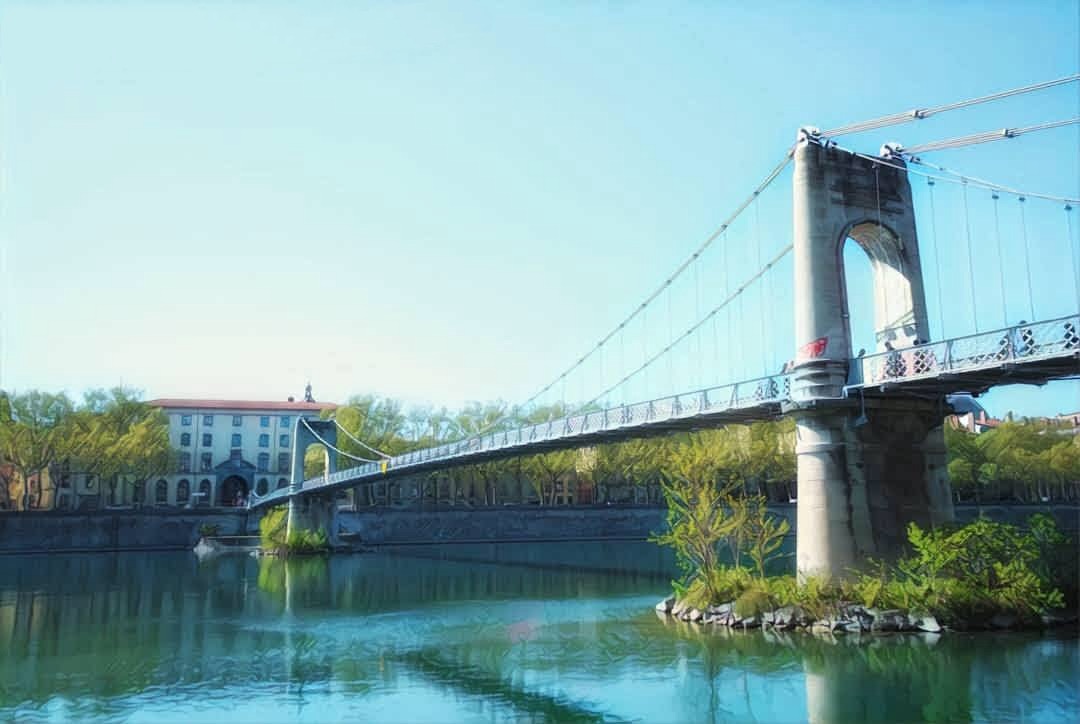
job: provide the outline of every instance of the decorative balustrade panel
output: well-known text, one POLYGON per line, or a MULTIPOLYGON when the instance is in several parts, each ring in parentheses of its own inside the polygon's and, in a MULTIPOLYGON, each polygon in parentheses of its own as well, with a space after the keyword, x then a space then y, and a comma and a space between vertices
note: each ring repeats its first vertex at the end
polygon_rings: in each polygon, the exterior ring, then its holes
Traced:
POLYGON ((1063 356, 1080 351, 1080 314, 1047 321, 1021 324, 1010 327, 954 339, 883 352, 861 358, 853 367, 856 372, 851 382, 855 385, 871 386, 888 382, 896 382, 993 367, 1006 363, 1021 363, 1063 356))

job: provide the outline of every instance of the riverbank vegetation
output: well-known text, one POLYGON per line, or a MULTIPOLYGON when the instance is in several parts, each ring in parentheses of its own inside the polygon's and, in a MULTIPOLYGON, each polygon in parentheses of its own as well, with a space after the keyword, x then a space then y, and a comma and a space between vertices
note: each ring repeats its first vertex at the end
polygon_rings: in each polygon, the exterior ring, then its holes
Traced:
POLYGON ((278 506, 267 511, 259 521, 260 539, 260 546, 263 552, 278 556, 307 555, 327 553, 330 548, 326 532, 321 530, 295 530, 288 533, 288 507, 278 506))
POLYGON ((0 390, 0 510, 27 510, 51 506, 58 492, 70 486, 70 475, 78 473, 100 482, 96 485, 100 497, 103 486, 129 486, 133 491, 152 477, 169 472, 175 465, 168 437, 168 422, 164 413, 139 400, 135 392, 122 388, 88 391, 78 403, 63 393, 55 394, 35 390, 11 396, 0 390))
POLYGON ((864 613, 869 627, 875 614, 885 610, 894 621, 897 611, 920 618, 928 616, 954 628, 1003 627, 1035 624, 1052 611, 1077 606, 1076 545, 1059 531, 1052 517, 1041 514, 1032 515, 1024 528, 980 519, 963 526, 947 526, 927 531, 912 523, 906 531, 910 549, 896 562, 871 561, 866 567, 835 580, 809 577, 800 582, 793 575, 769 575, 769 566, 781 556, 782 537, 788 533, 788 521, 768 513, 763 496, 747 496, 704 449, 690 443, 673 461, 672 478, 662 486, 668 507, 667 530, 653 539, 674 550, 683 576, 673 583, 675 594, 667 610, 702 619, 723 614, 726 621, 761 623, 766 614, 785 609, 790 619, 802 618, 806 625, 827 621, 862 626, 854 610, 864 613))
MULTIPOLYGON (((794 421, 786 419, 539 454, 457 467, 358 489, 353 493, 356 506, 412 503, 487 506, 508 504, 663 504, 665 486, 688 446, 696 446, 723 474, 724 480, 746 496, 777 504, 797 500, 794 421)), ((110 499, 141 501, 147 480, 175 469, 175 452, 169 449, 167 419, 128 389, 89 391, 79 403, 62 394, 31 391, 15 395, 0 394, 0 511, 51 507, 69 474, 80 473, 97 482, 98 508, 110 499)), ((1080 501, 1080 435, 1061 421, 1009 421, 978 435, 947 425, 948 467, 958 503, 1080 501)), ((574 409, 567 404, 555 404, 522 411, 502 402, 469 404, 457 411, 428 407, 407 408, 395 399, 366 395, 353 397, 330 414, 354 437, 390 456, 460 440, 477 434, 509 430, 562 417, 574 409)), ((309 478, 324 472, 326 452, 316 444, 305 455, 305 472, 309 478)), ((364 459, 372 452, 343 434, 337 444, 346 453, 364 459)), ((354 464, 344 455, 337 462, 339 469, 354 464)))

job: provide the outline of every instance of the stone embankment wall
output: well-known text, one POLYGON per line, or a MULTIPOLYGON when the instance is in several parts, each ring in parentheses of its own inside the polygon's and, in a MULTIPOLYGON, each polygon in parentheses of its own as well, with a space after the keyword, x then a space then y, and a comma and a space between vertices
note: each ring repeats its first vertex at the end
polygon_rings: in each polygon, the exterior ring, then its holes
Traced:
POLYGON ((514 506, 498 508, 444 509, 422 512, 375 508, 355 512, 342 510, 338 517, 339 529, 346 534, 353 534, 362 545, 419 544, 446 542, 541 541, 604 539, 610 540, 625 539, 641 540, 663 527, 665 510, 654 507, 621 506, 571 507, 514 506))
POLYGON ((62 512, 58 511, 0 514, 0 554, 133 550, 192 549, 198 540, 200 525, 218 526, 218 535, 244 535, 249 518, 257 524, 256 516, 243 511, 207 511, 183 510, 169 511, 146 509, 84 513, 62 512))
MULTIPOLYGON (((623 506, 572 507, 515 506, 509 507, 469 509, 464 507, 425 511, 378 508, 339 512, 338 527, 351 541, 365 546, 424 544, 448 542, 489 542, 583 540, 643 540, 664 526, 665 510, 657 507, 623 506)), ((0 514, 0 554, 94 551, 191 549, 197 541, 201 524, 216 525, 219 535, 257 534, 259 514, 230 510, 207 511, 146 509, 86 513, 44 512, 0 514)), ((980 510, 992 519, 1021 525, 1034 512, 1052 512, 1062 530, 1073 535, 1080 533, 1080 507, 1021 505, 957 506, 957 522, 967 522, 978 516, 980 510)), ((770 506, 773 513, 784 516, 795 530, 795 505, 770 506)))
MULTIPOLYGON (((501 508, 444 509, 421 512, 378 508, 356 511, 342 511, 339 516, 339 530, 354 535, 356 541, 364 545, 423 544, 445 542, 538 541, 604 539, 645 539, 653 532, 663 530, 666 512, 663 508, 628 506, 583 507, 561 507, 517 506, 501 508)), ((977 518, 980 512, 994 520, 1023 526, 1029 516, 1037 512, 1047 512, 1055 517, 1061 530, 1074 535, 1080 532, 1080 506, 1001 505, 987 506, 962 505, 956 507, 957 521, 963 524, 977 518)), ((796 533, 796 505, 770 505, 772 514, 786 518, 791 527, 790 537, 796 533)))

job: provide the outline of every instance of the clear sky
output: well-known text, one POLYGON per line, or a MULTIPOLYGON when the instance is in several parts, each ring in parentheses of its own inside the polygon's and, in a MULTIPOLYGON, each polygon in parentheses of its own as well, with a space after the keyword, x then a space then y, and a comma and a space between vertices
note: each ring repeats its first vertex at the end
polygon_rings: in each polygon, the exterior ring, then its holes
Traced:
MULTIPOLYGON (((81 390, 122 383, 158 395, 282 399, 312 380, 317 398, 337 401, 363 391, 454 406, 465 400, 525 399, 590 347, 705 238, 771 168, 805 123, 827 128, 915 107, 935 105, 1077 72, 1080 67, 1080 6, 1076 0, 1017 2, 794 3, 448 2, 69 2, 0 0, 0 387, 81 390)), ((589 397, 721 300, 726 284, 755 267, 758 238, 766 255, 790 241, 790 171, 675 293, 673 319, 659 306, 637 337, 614 342, 567 396, 589 397)), ((736 344, 699 340, 683 372, 667 370, 668 380, 709 383, 769 371, 791 356, 790 266, 780 265, 766 290, 773 306, 737 310, 743 325, 711 332, 736 344)), ((926 157, 931 161, 1031 191, 1080 196, 1080 133, 1074 127, 926 157)), ((841 140, 844 146, 875 153, 883 141, 917 142, 1080 115, 1080 83, 1043 93, 841 140)), ((980 330, 1028 317, 1016 202, 1003 199, 1004 265, 991 244, 988 197, 971 197, 980 330), (1003 310, 998 273, 1004 270, 1010 292, 1003 310)), ((945 287, 927 290, 935 336, 975 332, 958 189, 942 190, 936 200, 945 287)), ((1036 317, 1077 310, 1061 206, 1032 204, 1028 209, 1036 317)), ((1080 382, 996 391, 986 401, 992 411, 1046 414, 1080 408, 1080 382)), ((924 258, 929 254, 924 187, 917 189, 924 258)), ((641 394, 662 388, 658 371, 641 394)))

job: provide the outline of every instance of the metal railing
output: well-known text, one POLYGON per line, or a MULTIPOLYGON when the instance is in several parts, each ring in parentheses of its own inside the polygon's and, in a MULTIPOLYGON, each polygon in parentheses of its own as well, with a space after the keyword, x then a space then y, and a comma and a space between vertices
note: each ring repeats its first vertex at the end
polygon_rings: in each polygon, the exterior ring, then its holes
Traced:
MULTIPOLYGON (((391 469, 398 473, 435 462, 444 462, 512 449, 527 452, 533 445, 541 452, 544 443, 625 429, 658 426, 674 421, 768 406, 776 407, 790 396, 790 375, 780 374, 739 382, 637 403, 621 405, 468 438, 450 443, 405 453, 381 462, 361 465, 304 481, 301 485, 302 491, 334 487, 346 482, 362 482, 366 478, 378 477, 391 469)), ((290 490, 280 489, 254 500, 252 505, 261 506, 288 497, 290 490)))
MULTIPOLYGON (((791 374, 779 374, 631 404, 621 405, 477 436, 411 452, 306 480, 299 486, 302 492, 339 487, 379 477, 392 470, 397 474, 434 463, 447 463, 485 457, 485 453, 544 451, 552 441, 568 441, 607 432, 663 426, 667 422, 766 408, 757 412, 760 419, 777 414, 781 403, 790 400, 791 374)), ((873 387, 999 367, 1071 356, 1080 353, 1080 314, 1050 320, 1023 324, 982 333, 883 352, 851 360, 848 388, 873 387)), ((286 498, 294 491, 279 489, 251 501, 253 506, 263 506, 286 498)))
POLYGON ((900 382, 997 367, 1009 363, 1024 363, 1059 357, 1080 351, 1080 315, 1072 315, 1051 320, 1032 323, 1024 323, 991 331, 869 355, 852 361, 849 387, 870 387, 887 383, 900 382))

